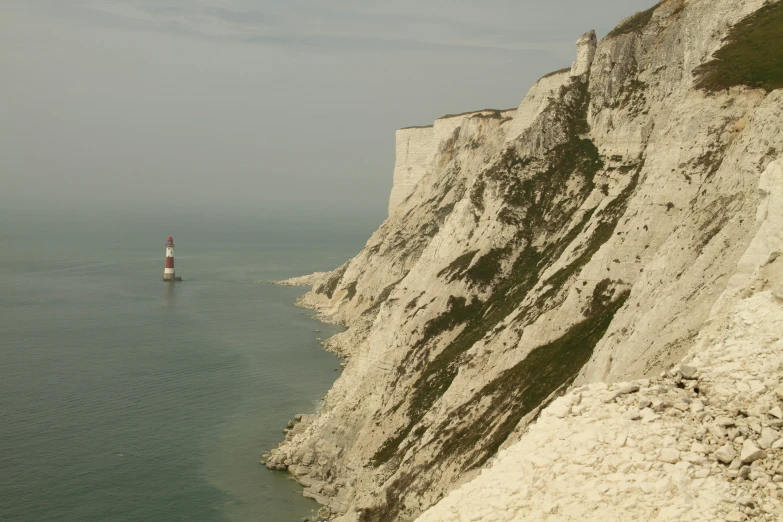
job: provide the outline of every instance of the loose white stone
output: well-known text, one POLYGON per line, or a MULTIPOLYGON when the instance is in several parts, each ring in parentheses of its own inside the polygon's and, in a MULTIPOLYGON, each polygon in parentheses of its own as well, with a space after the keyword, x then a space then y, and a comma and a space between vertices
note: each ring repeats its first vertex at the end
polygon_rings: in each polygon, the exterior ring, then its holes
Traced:
POLYGON ((680 455, 681 459, 685 461, 690 463, 699 465, 705 463, 707 459, 702 455, 690 452, 685 452, 680 455))
POLYGON ((686 364, 682 364, 680 370, 681 375, 686 379, 694 379, 697 373, 697 368, 686 364))
POLYGON ((541 455, 530 455, 526 458, 537 467, 541 468, 545 468, 549 467, 553 464, 552 460, 541 455))
POLYGON ((760 459, 766 458, 766 453, 757 447, 753 442, 749 440, 745 440, 743 444, 740 456, 742 463, 748 464, 760 459))
POLYGON ((705 455, 710 452, 709 451, 707 447, 705 445, 698 442, 694 442, 691 446, 691 451, 700 454, 705 455))
POLYGON ((762 449, 767 449, 771 448, 774 443, 780 438, 780 433, 772 428, 763 428, 761 432, 761 436, 758 441, 758 446, 762 449))
POLYGON ((673 464, 679 462, 680 458, 680 451, 676 449, 672 448, 663 448, 660 452, 658 458, 659 461, 673 464))
POLYGON ((710 425, 708 429, 713 436, 714 437, 719 440, 725 439, 728 435, 726 430, 720 426, 714 424, 710 425))
POLYGON ((736 453, 732 445, 730 444, 725 444, 717 450, 714 454, 718 461, 724 464, 729 464, 735 459, 736 453))
POLYGON ((556 417, 560 418, 564 418, 568 416, 571 412, 571 406, 567 404, 559 404, 561 405, 556 405, 552 408, 547 409, 548 412, 556 417))

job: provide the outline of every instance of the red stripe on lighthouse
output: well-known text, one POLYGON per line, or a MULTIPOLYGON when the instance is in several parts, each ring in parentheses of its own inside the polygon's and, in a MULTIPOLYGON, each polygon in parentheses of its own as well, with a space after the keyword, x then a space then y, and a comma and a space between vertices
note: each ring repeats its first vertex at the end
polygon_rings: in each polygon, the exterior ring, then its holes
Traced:
POLYGON ((168 255, 165 259, 165 268, 174 268, 174 258, 172 257, 168 257, 168 255))

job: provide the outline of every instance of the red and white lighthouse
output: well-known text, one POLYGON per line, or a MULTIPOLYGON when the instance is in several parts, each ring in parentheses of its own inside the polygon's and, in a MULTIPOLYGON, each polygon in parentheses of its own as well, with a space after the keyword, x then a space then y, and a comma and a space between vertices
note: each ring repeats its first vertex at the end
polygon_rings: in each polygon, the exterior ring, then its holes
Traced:
POLYGON ((175 281, 174 258, 174 243, 172 237, 169 237, 165 246, 166 248, 165 266, 164 273, 163 281, 175 281))

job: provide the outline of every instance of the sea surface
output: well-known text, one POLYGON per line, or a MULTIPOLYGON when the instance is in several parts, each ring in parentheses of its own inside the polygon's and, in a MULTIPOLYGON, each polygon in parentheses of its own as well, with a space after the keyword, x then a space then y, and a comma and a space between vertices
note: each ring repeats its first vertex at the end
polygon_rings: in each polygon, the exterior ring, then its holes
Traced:
POLYGON ((294 307, 295 298, 305 290, 257 283, 336 267, 359 251, 377 222, 329 223, 322 219, 293 221, 260 216, 90 212, 58 214, 4 215, 0 229, 0 521, 296 521, 310 514, 318 505, 301 496, 301 487, 282 473, 269 471, 258 463, 260 454, 282 440, 285 425, 297 412, 313 412, 339 373, 339 359, 323 350, 317 340, 340 330, 312 319, 311 312, 294 307), (169 235, 174 236, 176 271, 184 282, 163 283, 164 242, 169 235))

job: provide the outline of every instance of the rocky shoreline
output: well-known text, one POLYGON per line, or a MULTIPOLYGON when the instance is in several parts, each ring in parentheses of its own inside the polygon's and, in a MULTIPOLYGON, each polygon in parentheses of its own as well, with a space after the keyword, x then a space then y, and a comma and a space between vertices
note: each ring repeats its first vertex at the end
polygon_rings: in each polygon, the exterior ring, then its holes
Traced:
MULTIPOLYGON (((338 493, 343 485, 332 477, 320 476, 317 469, 318 463, 312 453, 306 454, 295 464, 275 448, 262 454, 259 463, 271 470, 288 472, 304 487, 303 496, 313 499, 322 506, 313 517, 305 518, 304 522, 318 522, 331 520, 338 515, 344 507, 345 499, 339 497, 338 493)), ((303 434, 315 421, 317 414, 297 413, 283 430, 284 440, 278 443, 278 447, 290 442, 298 435, 303 434)), ((329 275, 328 271, 315 273, 291 278, 279 281, 268 281, 267 284, 286 286, 313 286, 321 283, 329 275)), ((316 339, 329 351, 328 343, 329 339, 316 339)), ((326 324, 331 322, 319 314, 315 317, 326 324)), ((347 360, 340 363, 342 369, 348 365, 347 360)), ((310 309, 298 300, 296 304, 310 309)))
POLYGON ((259 281, 259 285, 264 283, 282 286, 309 286, 311 287, 319 283, 329 276, 330 272, 316 272, 311 274, 295 277, 279 281, 274 280, 268 281, 259 281))
MULTIPOLYGON (((303 495, 316 501, 322 506, 313 520, 331 520, 333 516, 337 515, 341 506, 340 499, 336 497, 339 485, 329 481, 327 477, 320 478, 313 474, 317 465, 312 453, 306 454, 298 464, 294 464, 291 460, 285 458, 273 450, 271 452, 263 454, 260 463, 269 469, 289 472, 304 488, 303 495)), ((297 435, 303 433, 314 422, 315 414, 297 414, 283 431, 287 442, 297 435)))

